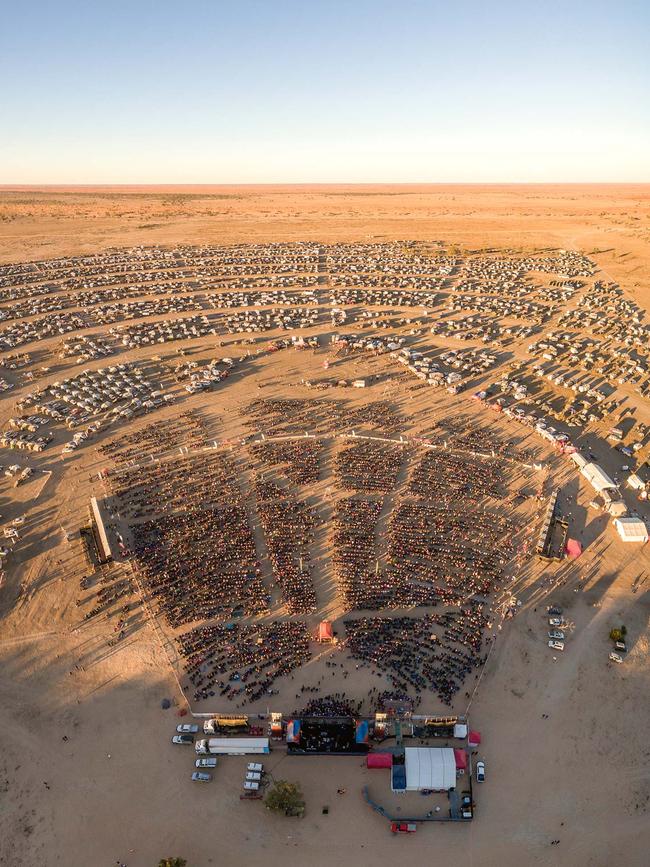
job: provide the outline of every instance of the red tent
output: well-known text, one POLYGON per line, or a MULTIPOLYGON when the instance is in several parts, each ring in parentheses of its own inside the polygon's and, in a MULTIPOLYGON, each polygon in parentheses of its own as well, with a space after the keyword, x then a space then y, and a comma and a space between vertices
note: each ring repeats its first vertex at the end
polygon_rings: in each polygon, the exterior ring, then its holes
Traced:
POLYGON ((573 539, 568 539, 565 548, 565 552, 568 557, 574 559, 580 556, 582 552, 582 547, 581 543, 577 540, 573 539))
POLYGON ((319 626, 318 633, 318 641, 331 641, 333 638, 333 634, 331 622, 327 621, 322 621, 319 626))
POLYGON ((468 743, 470 747, 477 746, 481 744, 481 733, 474 731, 470 731, 468 738, 468 743))
POLYGON ((459 769, 466 770, 467 766, 467 755, 465 751, 466 750, 454 748, 454 753, 456 766, 457 770, 459 769))
POLYGON ((367 768, 392 768, 392 753, 385 753, 377 752, 379 753, 370 752, 367 756, 367 768))

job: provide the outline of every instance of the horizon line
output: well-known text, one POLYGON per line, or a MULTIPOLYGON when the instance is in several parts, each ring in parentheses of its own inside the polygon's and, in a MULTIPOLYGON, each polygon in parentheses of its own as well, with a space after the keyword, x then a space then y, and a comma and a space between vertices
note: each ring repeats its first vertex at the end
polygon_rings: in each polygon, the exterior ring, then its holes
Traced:
POLYGON ((82 189, 105 188, 154 187, 191 187, 195 188, 216 187, 391 187, 438 187, 483 186, 487 187, 506 186, 650 186, 650 180, 599 180, 577 181, 556 180, 542 181, 525 181, 520 181, 300 181, 218 182, 177 182, 173 181, 147 182, 134 181, 124 182, 42 182, 28 183, 14 182, 6 183, 0 182, 0 191, 8 191, 22 189, 42 189, 71 188, 82 189))

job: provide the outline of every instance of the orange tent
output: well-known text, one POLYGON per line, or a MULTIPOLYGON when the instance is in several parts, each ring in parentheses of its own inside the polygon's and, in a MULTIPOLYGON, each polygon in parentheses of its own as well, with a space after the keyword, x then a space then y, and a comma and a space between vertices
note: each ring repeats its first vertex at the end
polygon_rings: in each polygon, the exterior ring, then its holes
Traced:
POLYGON ((333 638, 333 634, 331 622, 327 621, 322 621, 319 626, 318 633, 318 641, 331 641, 333 638))

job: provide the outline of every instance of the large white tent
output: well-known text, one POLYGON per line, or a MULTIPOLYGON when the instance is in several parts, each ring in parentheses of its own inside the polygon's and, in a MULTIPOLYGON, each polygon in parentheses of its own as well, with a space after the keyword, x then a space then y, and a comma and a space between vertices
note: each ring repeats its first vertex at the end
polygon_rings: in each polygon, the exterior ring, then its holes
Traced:
POLYGON ((648 541, 648 531, 645 522, 639 518, 631 517, 627 517, 617 518, 614 523, 621 538, 625 542, 631 542, 644 543, 648 541))
POLYGON ((406 791, 418 791, 424 789, 444 791, 456 786, 456 763, 453 748, 411 748, 407 747, 405 751, 406 791))
POLYGON ((616 484, 602 469, 598 464, 591 462, 584 465, 579 472, 583 475, 596 491, 601 492, 606 489, 611 488, 616 488, 616 484))

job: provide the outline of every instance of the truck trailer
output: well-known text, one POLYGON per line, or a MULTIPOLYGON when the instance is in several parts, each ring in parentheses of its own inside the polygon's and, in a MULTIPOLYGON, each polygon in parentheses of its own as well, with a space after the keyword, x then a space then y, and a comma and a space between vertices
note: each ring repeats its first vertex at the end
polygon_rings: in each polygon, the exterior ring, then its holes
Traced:
POLYGON ((195 749, 197 754, 245 755, 252 754, 268 754, 270 751, 268 738, 213 738, 197 740, 195 744, 195 749))

